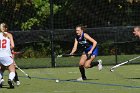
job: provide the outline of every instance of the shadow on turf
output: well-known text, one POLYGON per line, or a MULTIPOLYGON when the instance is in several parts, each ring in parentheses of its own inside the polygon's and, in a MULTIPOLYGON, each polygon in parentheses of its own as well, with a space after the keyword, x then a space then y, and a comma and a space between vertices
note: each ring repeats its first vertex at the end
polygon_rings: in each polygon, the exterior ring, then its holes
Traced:
MULTIPOLYGON (((75 79, 69 79, 67 80, 63 80, 66 81, 78 81, 75 79)), ((88 79, 86 80, 83 81, 94 80, 100 80, 98 79, 88 79)))
POLYGON ((2 88, 10 89, 14 89, 12 88, 10 88, 9 85, 2 85, 2 88))
POLYGON ((140 79, 140 78, 125 78, 128 79, 140 79))
POLYGON ((7 88, 10 87, 6 85, 2 85, 2 88, 7 88))

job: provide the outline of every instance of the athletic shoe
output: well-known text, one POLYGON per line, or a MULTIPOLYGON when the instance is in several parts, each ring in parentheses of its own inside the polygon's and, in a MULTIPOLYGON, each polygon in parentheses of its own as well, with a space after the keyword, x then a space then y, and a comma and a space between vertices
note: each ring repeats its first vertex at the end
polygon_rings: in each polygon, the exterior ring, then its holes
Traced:
POLYGON ((87 80, 86 76, 85 76, 81 78, 84 80, 87 80))
POLYGON ((87 80, 87 78, 85 77, 81 77, 76 80, 79 81, 87 80))
POLYGON ((102 68, 102 60, 98 59, 100 60, 96 60, 99 62, 98 66, 98 70, 102 70, 103 66, 102 68))
POLYGON ((14 88, 14 84, 13 81, 12 81, 9 79, 8 78, 8 83, 10 87, 10 88, 14 88))
POLYGON ((19 86, 20 85, 20 81, 16 81, 16 85, 19 86))
POLYGON ((2 80, 0 81, 3 86, 4 84, 4 79, 0 79, 2 80))
POLYGON ((76 80, 78 81, 83 81, 83 78, 81 77, 76 80))

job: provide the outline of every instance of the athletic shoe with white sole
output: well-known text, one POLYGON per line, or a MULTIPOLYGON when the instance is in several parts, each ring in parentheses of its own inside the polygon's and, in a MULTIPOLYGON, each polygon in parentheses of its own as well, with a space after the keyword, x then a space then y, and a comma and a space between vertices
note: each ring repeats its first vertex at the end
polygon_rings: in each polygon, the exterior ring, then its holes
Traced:
POLYGON ((100 60, 96 60, 99 62, 98 66, 98 70, 102 70, 103 66, 102 68, 102 60, 98 59, 100 60))
POLYGON ((76 80, 78 81, 83 81, 82 77, 81 77, 76 80))
POLYGON ((14 86, 13 80, 12 82, 9 78, 8 80, 8 83, 11 89, 12 88, 13 90, 14 86))
POLYGON ((81 77, 76 80, 79 81, 87 80, 87 78, 85 77, 81 77))
POLYGON ((16 81, 16 85, 19 86, 20 85, 20 81, 16 81))

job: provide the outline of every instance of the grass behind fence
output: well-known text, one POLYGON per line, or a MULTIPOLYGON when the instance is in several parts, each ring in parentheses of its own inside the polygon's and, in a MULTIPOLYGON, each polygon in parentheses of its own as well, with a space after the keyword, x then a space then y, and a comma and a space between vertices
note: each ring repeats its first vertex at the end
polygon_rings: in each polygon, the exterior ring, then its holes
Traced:
MULTIPOLYGON (((51 67, 51 58, 18 58, 14 60, 16 61, 16 62, 19 67, 24 68, 36 68, 47 67, 51 67)), ((79 61, 80 57, 60 57, 62 58, 57 58, 55 59, 56 63, 56 67, 65 67, 78 66, 79 61)), ((103 65, 114 65, 116 64, 116 60, 114 55, 110 56, 98 56, 95 60, 101 59, 103 61, 103 65)), ((135 57, 139 55, 118 55, 117 58, 118 63, 120 63, 126 61, 135 57)), ((131 62, 132 63, 140 63, 140 60, 138 59, 131 62)))

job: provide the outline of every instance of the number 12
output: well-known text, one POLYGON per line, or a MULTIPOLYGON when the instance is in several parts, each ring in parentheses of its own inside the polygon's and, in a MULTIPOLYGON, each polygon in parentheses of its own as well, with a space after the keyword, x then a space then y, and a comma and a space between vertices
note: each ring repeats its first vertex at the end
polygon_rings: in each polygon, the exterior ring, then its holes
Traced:
POLYGON ((6 46, 7 40, 5 39, 1 40, 0 41, 0 48, 6 48, 6 46))

